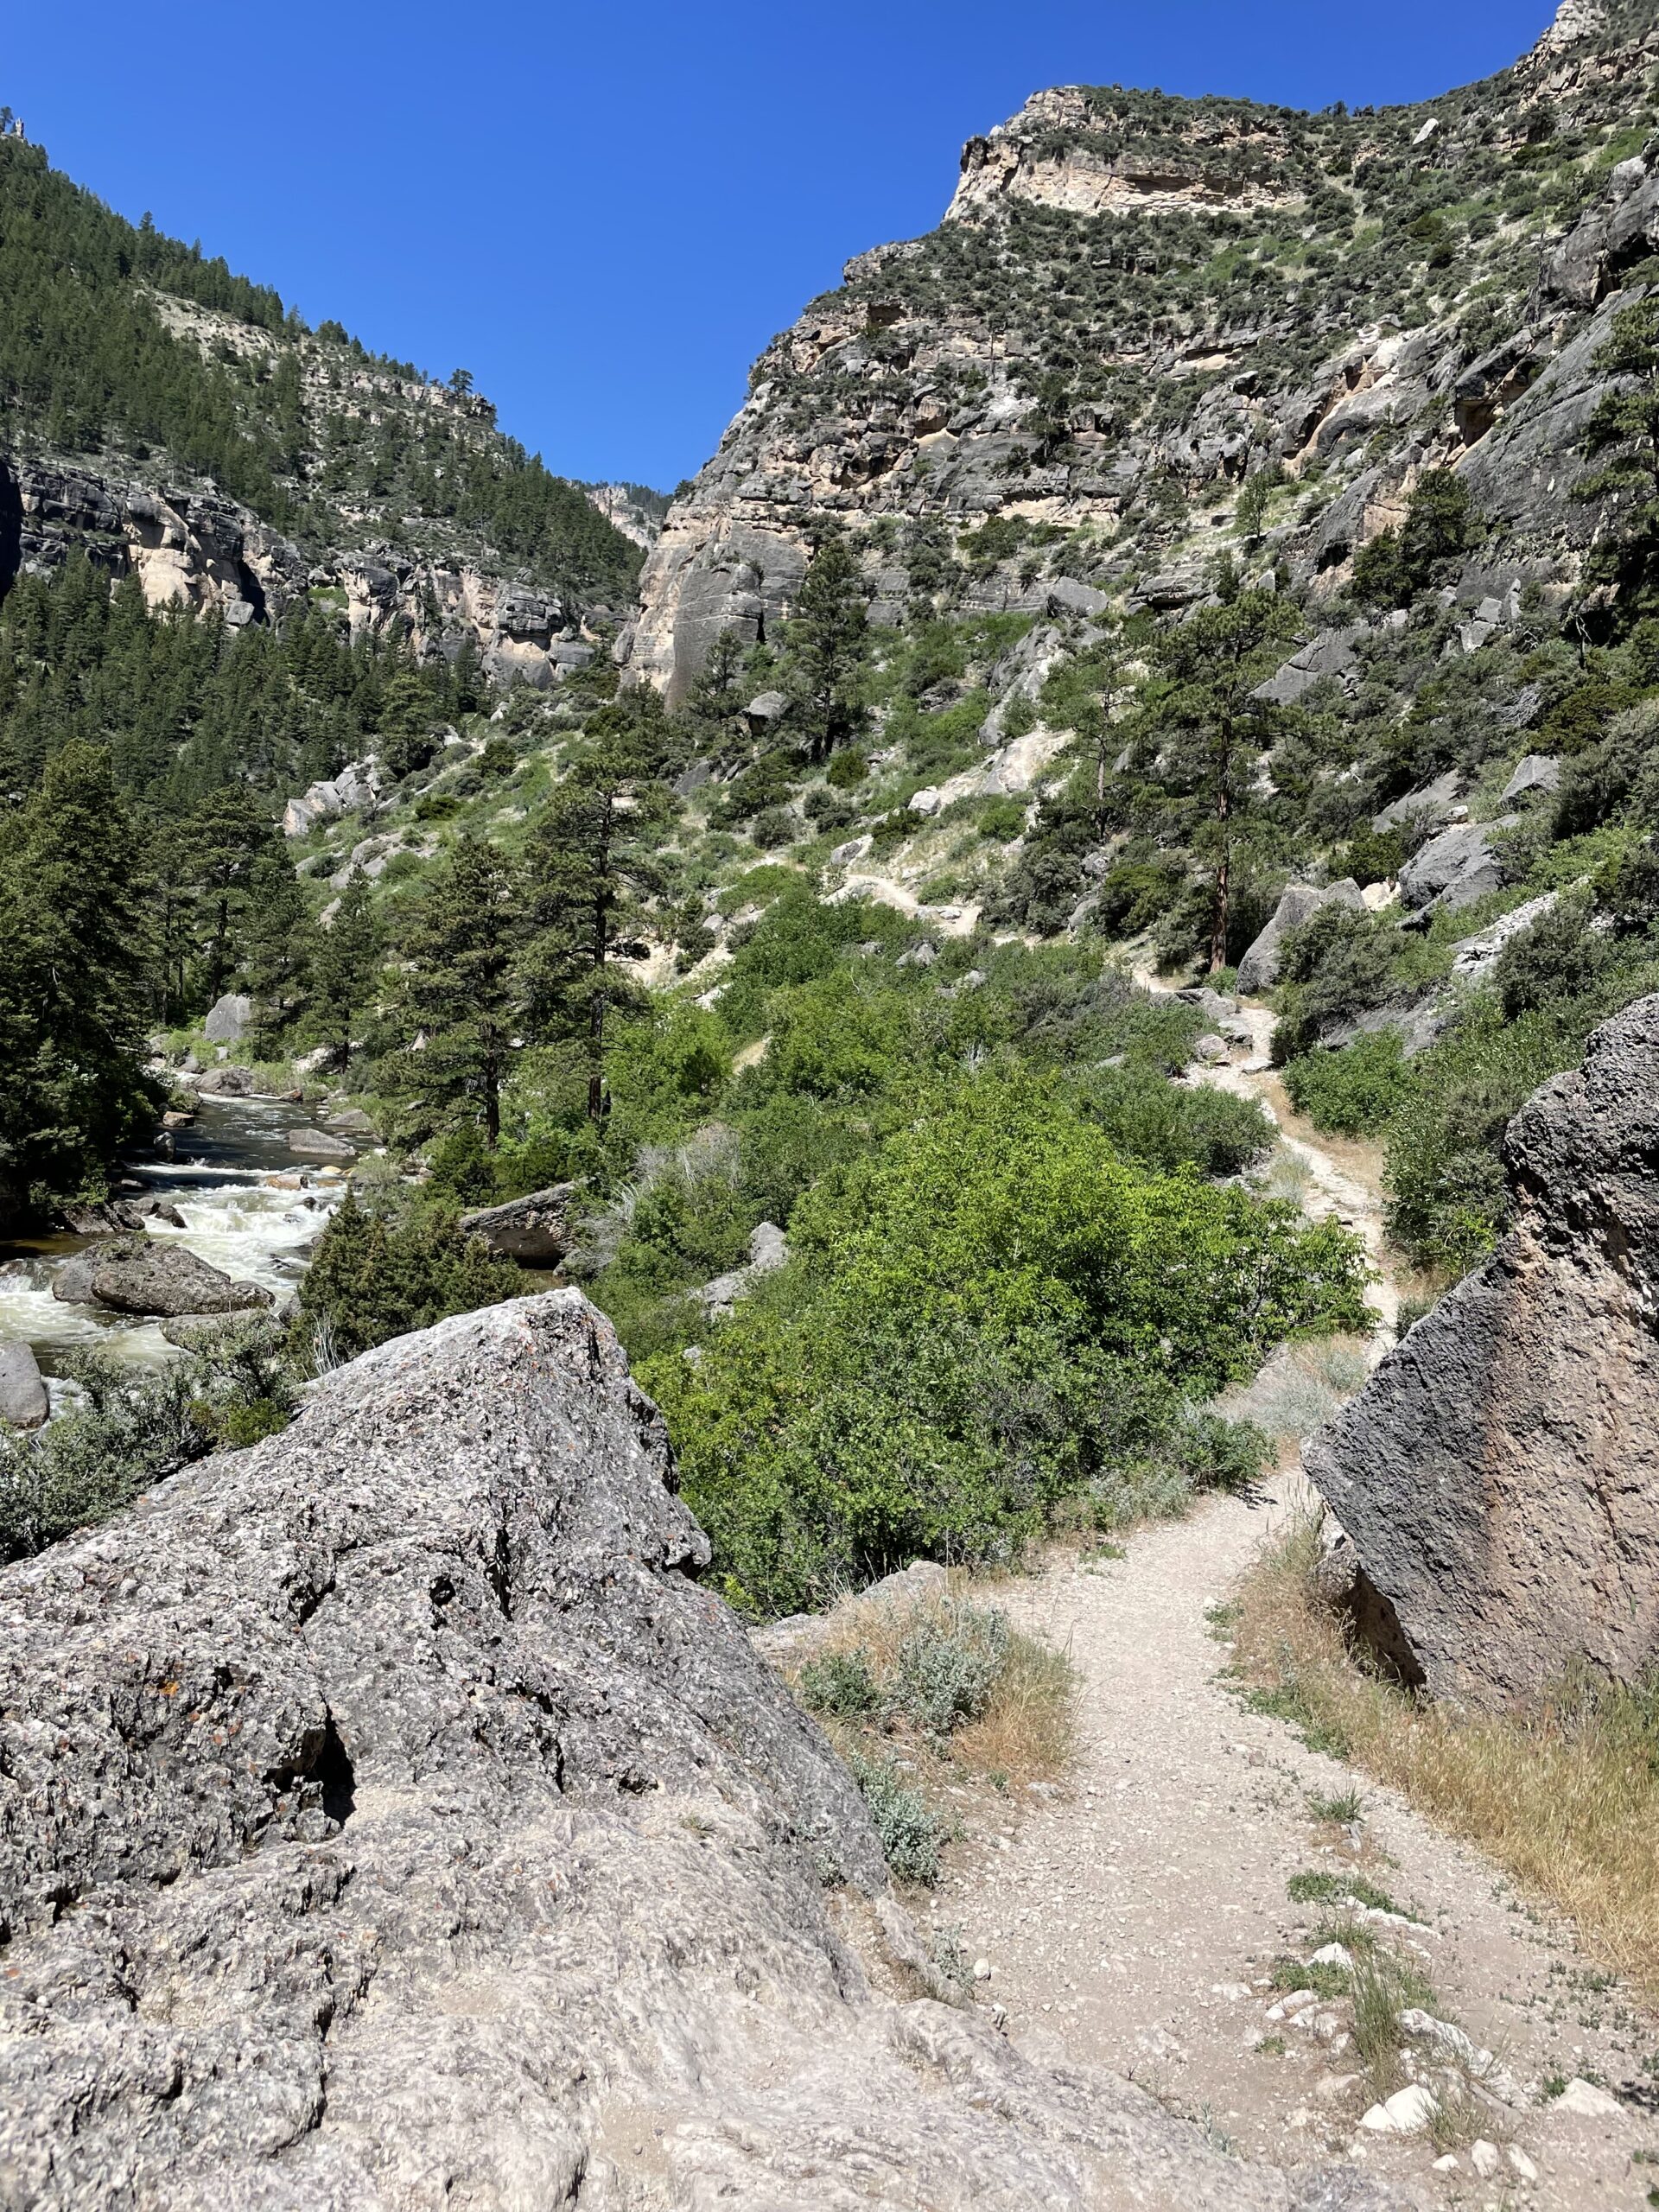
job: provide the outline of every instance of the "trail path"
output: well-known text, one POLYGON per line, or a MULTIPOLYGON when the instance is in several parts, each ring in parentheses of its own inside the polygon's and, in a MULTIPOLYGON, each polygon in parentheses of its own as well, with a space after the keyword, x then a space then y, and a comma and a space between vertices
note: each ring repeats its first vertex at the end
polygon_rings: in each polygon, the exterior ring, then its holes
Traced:
MULTIPOLYGON (((1033 2050, 1128 2073, 1251 2155, 1291 2165, 1345 2152, 1368 2170, 1409 2181, 1429 2205, 1574 2208, 1644 2205, 1659 2171, 1630 2157, 1659 2145, 1659 2028, 1578 1953, 1571 1930, 1523 1906, 1495 1866, 1434 1830, 1393 1793, 1303 1745, 1282 1722, 1249 1713, 1217 1675, 1226 1657, 1208 1620, 1261 1546, 1306 1504, 1306 1487, 1293 1468, 1252 1500, 1211 1498, 1185 1520, 1150 1527, 1128 1538, 1123 1559, 1059 1557, 998 1599, 1018 1620, 1068 1652, 1081 1677, 1078 1758, 1062 1788, 1028 1796, 969 1831, 931 1910, 991 1972, 982 1994, 1005 2008, 1009 2035, 1033 2050), (1465 2144, 1451 2168, 1428 2138, 1395 2139, 1358 2128, 1370 2098, 1354 2056, 1309 2027, 1269 2018, 1271 1961, 1287 1952, 1303 1956, 1322 1908, 1290 1904, 1286 1884, 1299 1871, 1363 1871, 1427 1926, 1393 1933, 1418 1949, 1438 2004, 1517 2078, 1521 2101, 1483 2128, 1499 2152, 1495 2173, 1479 2174, 1465 2144), (1618 2113, 1580 2115, 1541 2099, 1540 2086, 1549 2076, 1595 2076, 1624 2098, 1618 2113), (1359 1789, 1363 1818, 1349 1831, 1314 1818, 1307 1800, 1359 1789)), ((1305 1201, 1312 1213, 1338 1212, 1384 1257, 1379 1202, 1358 1174, 1299 1128, 1285 1138, 1309 1175, 1305 1201)), ((1253 1047, 1202 1077, 1274 1105, 1264 1049, 1270 1016, 1256 1014, 1253 1047)), ((1372 1298, 1391 1322, 1397 1294, 1385 1281, 1372 1298)))

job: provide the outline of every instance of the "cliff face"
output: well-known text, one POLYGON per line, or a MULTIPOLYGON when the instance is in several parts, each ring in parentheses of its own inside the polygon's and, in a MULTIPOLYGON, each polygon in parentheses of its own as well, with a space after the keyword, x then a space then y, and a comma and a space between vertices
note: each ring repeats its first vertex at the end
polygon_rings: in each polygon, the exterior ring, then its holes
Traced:
POLYGON ((1548 1689, 1578 1661, 1627 1681, 1640 1679, 1659 1657, 1659 1189, 1653 1172, 1659 1130, 1659 998, 1647 997, 1594 1033, 1582 1070, 1547 1082, 1510 1125, 1505 1147, 1516 1222, 1492 1257, 1419 1322, 1339 1417, 1304 1447, 1305 1465, 1353 1543, 1369 1583, 1387 1600, 1432 1694, 1493 1706, 1548 1689))
POLYGON ((1039 92, 1009 124, 969 144, 945 220, 927 238, 865 253, 756 363, 748 400, 690 492, 676 501, 642 577, 640 615, 618 651, 635 677, 678 696, 724 626, 752 642, 788 613, 813 536, 831 520, 850 530, 863 556, 876 620, 897 619, 919 550, 948 550, 988 517, 1027 525, 1028 546, 975 561, 963 605, 1044 611, 1053 572, 1028 552, 1030 526, 1083 534, 1070 574, 1106 594, 1164 606, 1199 596, 1204 531, 1248 474, 1274 467, 1308 495, 1265 537, 1261 557, 1327 591, 1342 582, 1356 547, 1399 520, 1409 487, 1429 465, 1460 468, 1497 524, 1465 588, 1478 602, 1500 571, 1510 581, 1570 582, 1601 518, 1576 499, 1573 437, 1598 394, 1590 366, 1609 294, 1659 246, 1659 194, 1632 124, 1659 47, 1659 29, 1630 5, 1605 14, 1570 0, 1551 33, 1510 72, 1417 107, 1318 114, 1079 86, 1039 92))
POLYGON ((707 1544, 673 1494, 661 1420, 632 1385, 607 1325, 573 1291, 513 1302, 393 1343, 327 1377, 286 1434, 175 1478, 117 1520, 0 1578, 0 2186, 10 2208, 474 2206, 810 2208, 1181 2206, 1213 2212, 1362 2211, 1395 2201, 1349 2170, 1281 2175, 1228 2158, 1128 2083, 1027 2063, 977 2015, 918 1996, 926 1961, 887 1887, 875 1838, 855 1788, 718 1600, 696 1585, 707 1544))
POLYGON ((310 330, 275 296, 145 226, 136 230, 48 166, 43 153, 10 131, 0 136, 0 231, 7 247, 0 300, 0 591, 22 569, 47 569, 81 550, 113 572, 137 570, 150 603, 217 608, 234 626, 275 618, 308 591, 332 595, 358 632, 400 629, 429 654, 452 653, 470 636, 495 677, 549 682, 562 664, 554 643, 631 604, 640 552, 661 502, 642 486, 586 487, 555 477, 498 429, 494 410, 462 372, 442 385, 409 365, 369 353, 334 322, 310 330))

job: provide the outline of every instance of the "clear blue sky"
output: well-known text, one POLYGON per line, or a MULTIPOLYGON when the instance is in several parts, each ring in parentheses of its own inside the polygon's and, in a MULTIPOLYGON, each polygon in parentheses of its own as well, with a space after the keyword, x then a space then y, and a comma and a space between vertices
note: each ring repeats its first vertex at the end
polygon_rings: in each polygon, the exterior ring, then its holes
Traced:
POLYGON ((465 6, 454 0, 137 8, 125 0, 11 0, 0 56, 0 92, 57 163, 134 220, 143 213, 279 290, 313 322, 334 315, 370 345, 442 374, 467 365, 508 429, 560 472, 672 485, 705 460, 743 394, 748 362, 856 251, 932 227, 952 191, 961 142, 1008 116, 1038 86, 1078 80, 1244 95, 1306 106, 1414 99, 1493 72, 1529 45, 1554 14, 1553 0, 1389 0, 1385 8, 1290 0, 776 0, 770 8, 709 0, 465 6))

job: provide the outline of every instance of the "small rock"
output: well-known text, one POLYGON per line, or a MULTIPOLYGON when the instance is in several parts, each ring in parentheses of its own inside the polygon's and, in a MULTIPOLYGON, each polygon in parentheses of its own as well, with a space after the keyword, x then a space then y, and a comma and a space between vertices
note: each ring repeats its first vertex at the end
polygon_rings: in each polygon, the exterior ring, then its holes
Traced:
POLYGON ((931 817, 940 811, 944 803, 940 791, 935 787, 928 787, 912 795, 907 810, 923 817, 931 817))
POLYGON ((1335 1967, 1345 1972, 1352 1972, 1354 1960, 1347 1948, 1338 1942, 1332 1942, 1313 1954, 1309 1962, 1315 1965, 1325 1965, 1335 1967))
POLYGON ((1520 2145, 1510 2144, 1507 2150, 1508 2163, 1519 2177, 1525 2181, 1535 2182, 1539 2178, 1539 2169, 1520 2145))
POLYGON ((1432 2170, 1444 2173, 1451 2173, 1459 2171, 1460 2162, 1455 2154, 1448 2153, 1433 2161, 1432 2170))
POLYGON ((1604 2118, 1618 2116, 1623 2109, 1618 2099, 1605 2089, 1580 2077, 1573 2077, 1554 2103, 1554 2109, 1586 2117, 1604 2118))
POLYGON ((1491 2178, 1497 2171, 1500 2161, 1499 2153, 1496 2145, 1484 2139, 1478 2139, 1471 2145, 1470 2152, 1471 2161, 1478 2176, 1483 2178, 1491 2178))
POLYGON ((989 1961, 982 1957, 976 1960, 973 1968, 973 1978, 977 1982, 987 1982, 991 1979, 992 1970, 989 1961))
POLYGON ((1404 2135, 1424 2133, 1439 2109, 1438 2101, 1426 2086, 1412 2083, 1382 2102, 1370 2107, 1362 2118, 1360 2126, 1369 2132, 1404 2135))

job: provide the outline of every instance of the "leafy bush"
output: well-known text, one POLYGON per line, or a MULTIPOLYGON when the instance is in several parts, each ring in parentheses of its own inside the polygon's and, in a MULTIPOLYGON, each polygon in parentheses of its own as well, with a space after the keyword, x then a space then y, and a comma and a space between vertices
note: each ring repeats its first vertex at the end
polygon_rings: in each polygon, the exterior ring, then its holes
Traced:
POLYGON ((393 1214, 365 1209, 351 1187, 320 1238, 312 1264, 302 1280, 294 1332, 296 1356, 317 1364, 338 1363, 391 1338, 426 1327, 450 1314, 467 1312, 520 1294, 524 1283, 515 1264, 493 1259, 480 1238, 461 1235, 455 1214, 436 1208, 410 1208, 393 1214))
POLYGON ((1083 1080, 1084 1110, 1125 1157, 1142 1166, 1170 1172, 1189 1164, 1211 1177, 1236 1174, 1268 1150, 1274 1141, 1272 1125, 1256 1103, 1207 1084, 1182 1089, 1142 1069, 1099 1068, 1083 1080))
POLYGON ((981 1717, 1003 1669, 1008 1642, 1007 1620, 1000 1611, 958 1604, 942 1612, 921 1612, 899 1643, 892 1679, 892 1699, 898 1708, 933 1738, 945 1738, 955 1727, 981 1717))
POLYGON ((77 1355, 68 1365, 84 1395, 81 1404, 60 1414, 36 1437, 17 1436, 0 1425, 0 1560, 32 1553, 85 1525, 105 1519, 178 1468, 223 1446, 239 1448, 284 1427, 295 1406, 291 1386, 278 1357, 279 1335, 265 1317, 238 1317, 208 1331, 188 1355, 153 1371, 90 1353, 77 1355))
POLYGON ((1410 1076, 1398 1032, 1387 1029, 1359 1039, 1341 1051, 1318 1050, 1290 1062, 1285 1071, 1285 1084, 1294 1107, 1319 1129, 1351 1136, 1374 1135, 1388 1127, 1409 1086, 1410 1076))
POLYGON ((1363 1265, 1353 1239, 1333 1224, 1306 1228, 1290 1208, 1183 1175, 1148 1175, 1126 1164, 1104 1134, 1077 1115, 1062 1084, 993 1071, 917 1103, 906 1127, 798 1206, 791 1232, 799 1255, 713 1334, 695 1369, 674 1356, 646 1362, 641 1380, 663 1406, 679 1451, 685 1495, 711 1535, 729 1596, 759 1613, 823 1601, 918 1555, 1007 1558, 1064 1498, 1115 1513, 1124 1484, 1167 1452, 1178 1483, 1236 1470, 1241 1446, 1222 1423, 1195 1421, 1186 1406, 1246 1372, 1284 1335, 1361 1323, 1363 1265))

